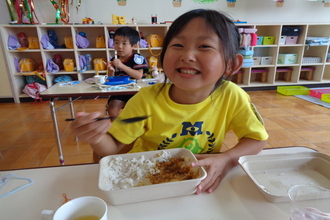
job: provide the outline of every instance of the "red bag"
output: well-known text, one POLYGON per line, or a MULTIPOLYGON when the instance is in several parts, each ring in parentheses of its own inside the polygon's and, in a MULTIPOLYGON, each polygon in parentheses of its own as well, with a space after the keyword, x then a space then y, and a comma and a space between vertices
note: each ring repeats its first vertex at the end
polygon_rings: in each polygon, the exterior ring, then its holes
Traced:
POLYGON ((54 60, 54 63, 58 65, 60 70, 63 70, 64 69, 63 62, 62 58, 60 54, 55 54, 54 57, 53 62, 54 60))

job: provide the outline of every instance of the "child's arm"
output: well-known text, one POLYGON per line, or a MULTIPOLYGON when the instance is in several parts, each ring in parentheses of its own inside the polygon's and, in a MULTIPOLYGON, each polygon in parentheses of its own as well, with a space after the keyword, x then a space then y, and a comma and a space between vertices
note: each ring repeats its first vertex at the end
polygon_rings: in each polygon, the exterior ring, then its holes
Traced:
POLYGON ((207 170, 207 176, 201 183, 197 188, 196 195, 206 191, 210 193, 214 191, 218 186, 220 182, 231 169, 237 165, 238 165, 238 161, 239 157, 246 155, 253 155, 258 153, 266 146, 266 141, 259 141, 254 139, 248 138, 242 138, 237 144, 236 146, 230 149, 223 153, 217 154, 200 154, 195 156, 199 161, 191 163, 193 167, 204 166, 207 170))
POLYGON ((76 113, 76 119, 71 123, 71 128, 73 135, 77 136, 80 140, 90 144, 94 151, 100 156, 104 156, 108 155, 115 154, 122 148, 125 146, 125 145, 117 141, 107 132, 111 125, 111 120, 101 120, 97 121, 94 119, 98 117, 102 114, 99 112, 90 113, 80 112, 76 113))
POLYGON ((136 79, 138 80, 142 78, 143 74, 143 69, 139 69, 137 70, 130 68, 132 67, 126 66, 126 65, 122 63, 120 59, 116 59, 116 57, 111 63, 112 65, 121 69, 122 70, 128 75, 132 78, 136 79))

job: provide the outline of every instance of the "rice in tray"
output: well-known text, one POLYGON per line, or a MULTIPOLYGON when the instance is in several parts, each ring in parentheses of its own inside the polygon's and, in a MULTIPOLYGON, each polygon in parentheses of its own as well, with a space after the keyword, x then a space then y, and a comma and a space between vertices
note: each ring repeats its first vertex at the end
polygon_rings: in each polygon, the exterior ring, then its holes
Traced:
POLYGON ((127 159, 123 160, 121 156, 114 156, 108 161, 108 166, 103 168, 101 171, 105 180, 104 179, 105 186, 105 190, 110 190, 123 189, 133 187, 139 182, 143 180, 145 176, 149 173, 154 174, 158 172, 154 168, 156 167, 156 163, 159 163, 167 161, 171 158, 171 153, 163 151, 155 157, 147 159, 142 155, 141 157, 137 158, 127 159))
POLYGON ((198 169, 190 167, 190 160, 184 157, 178 158, 173 157, 169 151, 162 151, 155 156, 147 160, 143 155, 138 158, 124 159, 120 156, 114 156, 108 161, 107 165, 101 171, 103 175, 105 186, 105 190, 113 190, 155 184, 166 182, 179 181, 183 180, 194 179, 198 177, 198 169))

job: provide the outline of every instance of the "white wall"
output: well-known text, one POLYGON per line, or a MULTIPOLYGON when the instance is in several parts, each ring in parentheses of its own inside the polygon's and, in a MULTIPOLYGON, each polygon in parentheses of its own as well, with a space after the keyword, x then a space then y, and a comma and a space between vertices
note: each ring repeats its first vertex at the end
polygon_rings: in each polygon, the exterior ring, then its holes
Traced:
MULTIPOLYGON (((294 0, 285 0, 284 7, 276 7, 276 2, 271 0, 237 0, 235 8, 228 8, 225 0, 219 0, 213 3, 205 4, 201 4, 191 0, 182 0, 182 7, 173 7, 171 0, 127 0, 126 6, 118 6, 117 0, 82 0, 82 4, 77 13, 75 7, 79 0, 71 0, 75 3, 70 9, 70 22, 75 23, 79 23, 83 17, 91 17, 95 22, 112 23, 111 14, 115 14, 121 16, 126 16, 126 22, 131 22, 131 17, 136 17, 139 23, 150 23, 150 15, 155 12, 158 16, 158 21, 173 20, 181 14, 191 9, 200 8, 210 8, 228 12, 233 18, 252 23, 276 22, 301 23, 330 23, 330 7, 324 7, 324 4, 320 1, 294 0)), ((41 23, 55 23, 55 10, 52 4, 47 0, 35 0, 36 13, 41 23)), ((0 1, 0 24, 5 24, 11 21, 7 8, 6 1, 0 1)))

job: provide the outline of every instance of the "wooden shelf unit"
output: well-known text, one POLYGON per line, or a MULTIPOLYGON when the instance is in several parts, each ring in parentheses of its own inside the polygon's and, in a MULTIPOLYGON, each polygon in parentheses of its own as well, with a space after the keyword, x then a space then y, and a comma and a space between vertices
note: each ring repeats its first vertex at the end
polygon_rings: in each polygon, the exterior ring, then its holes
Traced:
MULTIPOLYGON (((8 72, 15 102, 19 103, 21 97, 28 97, 22 91, 26 83, 25 77, 16 71, 14 64, 14 58, 32 58, 37 64, 41 59, 44 67, 46 67, 47 59, 53 59, 55 54, 60 54, 62 59, 71 58, 75 60, 77 69, 72 72, 61 71, 53 74, 47 72, 46 82, 48 87, 52 86, 56 77, 63 75, 69 75, 75 80, 84 80, 95 75, 95 70, 88 70, 84 72, 79 72, 79 55, 91 54, 92 58, 104 58, 107 60, 114 56, 114 49, 108 48, 109 30, 115 30, 123 25, 101 24, 103 25, 1 25, 1 35, 8 72), (72 36, 74 44, 74 49, 61 48, 51 50, 43 49, 40 43, 40 49, 30 49, 25 51, 9 50, 7 44, 8 37, 10 34, 16 37, 18 33, 24 32, 27 37, 38 36, 39 42, 43 34, 47 34, 47 30, 55 30, 58 40, 58 45, 64 45, 64 38, 67 36, 72 36), (85 32, 90 42, 90 46, 84 49, 78 48, 75 43, 75 35, 79 32, 85 32), (104 34, 106 41, 106 48, 96 48, 96 38, 104 34)), ((305 43, 306 37, 330 37, 330 24, 291 24, 237 24, 237 26, 244 28, 255 28, 257 36, 275 36, 275 43, 272 45, 257 45, 251 48, 254 50, 254 56, 268 57, 272 57, 272 64, 262 65, 254 65, 251 67, 241 69, 242 79, 238 85, 242 87, 261 87, 302 84, 319 84, 330 83, 330 61, 327 61, 327 55, 330 51, 329 45, 321 45, 308 47, 305 43), (283 27, 300 27, 301 31, 296 44, 280 44, 281 33, 283 27), (298 54, 298 59, 296 64, 278 64, 277 60, 280 53, 298 54), (290 81, 282 80, 277 71, 278 68, 288 68, 293 69, 290 81), (315 68, 312 80, 308 80, 301 77, 301 68, 310 67, 315 68), (252 71, 255 69, 268 69, 266 81, 262 81, 258 80, 258 76, 252 71), (317 63, 310 63, 306 64, 301 62, 304 56, 313 57, 321 57, 321 62, 317 63)), ((161 24, 157 25, 145 24, 127 25, 141 32, 145 38, 151 34, 159 34, 165 36, 170 24, 161 24)), ((161 48, 153 48, 138 48, 136 51, 146 57, 160 53, 161 48)), ((105 74, 105 71, 101 71, 100 74, 105 74)))

